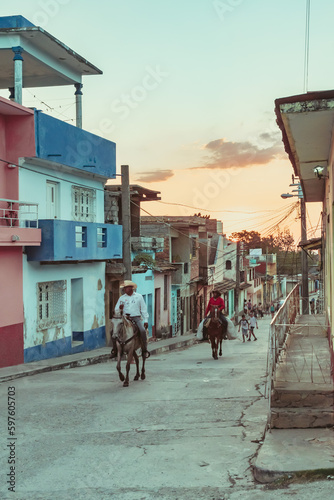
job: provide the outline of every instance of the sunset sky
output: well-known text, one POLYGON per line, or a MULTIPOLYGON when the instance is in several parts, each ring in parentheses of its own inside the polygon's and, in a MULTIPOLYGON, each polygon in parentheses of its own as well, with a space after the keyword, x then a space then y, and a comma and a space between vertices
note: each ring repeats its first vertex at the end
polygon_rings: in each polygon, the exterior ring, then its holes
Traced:
MULTIPOLYGON (((84 128, 116 142, 118 172, 122 164, 130 165, 130 181, 161 192, 162 202, 145 203, 142 207, 153 215, 189 215, 200 212, 222 220, 226 235, 243 229, 254 230, 269 234, 297 200, 282 200, 280 194, 290 191, 292 168, 283 148, 280 132, 275 122, 274 102, 276 98, 303 93, 306 14, 306 0, 95 0, 16 0, 14 10, 8 3, 1 6, 1 15, 21 15, 43 28, 101 69, 104 75, 83 78, 84 128)), ((332 59, 334 40, 332 25, 334 17, 334 2, 330 0, 311 0, 309 51, 308 91, 332 89, 334 78, 332 59)), ((73 122, 75 114, 74 87, 25 89, 23 104, 45 110, 56 117, 73 122)), ((308 204, 308 237, 313 237, 319 222, 320 206, 308 204)), ((296 210, 280 227, 289 227, 298 240, 300 223, 296 210)), ((5 89, 0 95, 9 96, 5 89)))

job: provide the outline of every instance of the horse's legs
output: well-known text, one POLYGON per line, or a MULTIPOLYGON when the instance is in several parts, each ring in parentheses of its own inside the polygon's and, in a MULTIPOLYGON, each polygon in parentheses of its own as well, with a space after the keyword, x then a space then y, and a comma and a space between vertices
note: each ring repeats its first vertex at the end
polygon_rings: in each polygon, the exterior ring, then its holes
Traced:
POLYGON ((133 353, 134 360, 135 358, 136 368, 136 374, 134 378, 135 381, 139 379, 140 374, 139 369, 139 358, 135 350, 133 353))
POLYGON ((123 381, 124 381, 124 376, 121 371, 121 360, 122 350, 120 345, 118 343, 117 345, 117 369, 119 376, 120 380, 123 381))
POLYGON ((208 339, 211 345, 212 352, 212 356, 214 359, 214 337, 209 334, 208 337, 208 339))
POLYGON ((216 338, 214 335, 210 335, 211 346, 212 350, 212 356, 214 359, 218 359, 217 353, 216 338))
POLYGON ((218 350, 219 338, 217 337, 215 337, 215 355, 214 359, 217 360, 218 358, 218 350))
POLYGON ((129 385, 129 375, 130 367, 133 356, 133 351, 129 351, 127 354, 126 374, 125 379, 123 385, 123 387, 128 387, 129 385))
POLYGON ((144 352, 144 356, 142 353, 142 363, 141 378, 143 381, 146 377, 145 372, 145 367, 146 355, 144 352))
POLYGON ((222 356, 222 339, 219 340, 219 345, 220 349, 219 352, 219 356, 222 356))

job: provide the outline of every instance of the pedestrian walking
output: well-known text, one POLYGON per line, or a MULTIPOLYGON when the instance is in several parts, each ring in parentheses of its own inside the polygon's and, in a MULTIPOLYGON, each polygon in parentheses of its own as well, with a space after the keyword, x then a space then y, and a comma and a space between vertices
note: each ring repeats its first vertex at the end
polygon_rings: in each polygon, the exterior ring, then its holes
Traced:
POLYGON ((255 326, 258 330, 258 325, 256 317, 255 317, 253 312, 251 311, 250 315, 249 326, 249 336, 248 341, 251 341, 252 334, 255 342, 257 339, 257 338, 254 333, 255 326))
POLYGON ((239 322, 239 327, 238 332, 240 332, 240 327, 242 330, 243 343, 248 337, 249 327, 249 323, 244 314, 243 314, 241 319, 239 322))
POLYGON ((273 302, 272 301, 270 308, 270 310, 272 318, 274 317, 275 313, 275 307, 273 302))
POLYGON ((261 301, 258 306, 258 312, 261 320, 263 317, 263 309, 261 301))

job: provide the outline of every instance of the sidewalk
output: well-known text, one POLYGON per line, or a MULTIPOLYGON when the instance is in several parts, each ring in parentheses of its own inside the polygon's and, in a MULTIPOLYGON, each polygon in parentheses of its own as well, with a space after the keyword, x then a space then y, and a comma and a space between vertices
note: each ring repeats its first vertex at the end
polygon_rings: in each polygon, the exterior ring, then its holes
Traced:
POLYGON ((254 462, 253 469, 255 479, 262 483, 290 480, 294 477, 301 477, 305 479, 334 477, 334 441, 333 416, 333 397, 334 391, 331 371, 330 352, 324 318, 312 315, 298 317, 296 325, 292 327, 288 338, 286 352, 281 362, 277 367, 272 393, 272 403, 271 423, 273 428, 266 433, 264 441, 254 462))
MULTIPOLYGON (((4 368, 0 368, 0 383, 5 382, 19 378, 56 370, 72 368, 110 361, 110 357, 111 347, 105 347, 90 351, 34 362, 4 368)), ((163 340, 149 341, 148 349, 152 355, 158 355, 165 352, 189 346, 197 342, 196 333, 188 333, 188 334, 174 337, 163 340)))

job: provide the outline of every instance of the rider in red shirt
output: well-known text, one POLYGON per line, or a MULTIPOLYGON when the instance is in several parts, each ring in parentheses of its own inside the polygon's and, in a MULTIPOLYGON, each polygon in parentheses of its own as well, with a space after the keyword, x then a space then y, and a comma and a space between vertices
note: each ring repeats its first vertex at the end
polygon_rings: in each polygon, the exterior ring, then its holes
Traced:
POLYGON ((209 313, 212 305, 213 306, 218 306, 221 313, 225 308, 225 303, 223 299, 221 298, 221 294, 218 290, 214 290, 212 293, 213 295, 210 299, 207 306, 205 313, 206 317, 209 313))

